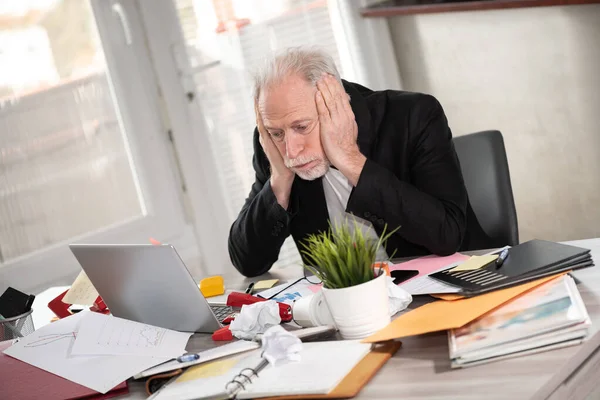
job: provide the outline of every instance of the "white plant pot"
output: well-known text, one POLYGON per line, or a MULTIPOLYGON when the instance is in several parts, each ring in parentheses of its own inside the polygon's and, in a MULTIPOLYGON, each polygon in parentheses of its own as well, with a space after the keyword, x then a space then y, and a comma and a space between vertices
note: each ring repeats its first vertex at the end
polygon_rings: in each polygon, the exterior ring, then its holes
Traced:
POLYGON ((328 289, 323 287, 323 294, 335 323, 342 337, 349 340, 362 339, 380 330, 390 323, 389 304, 386 275, 383 273, 376 278, 366 283, 350 287, 337 289, 328 289))

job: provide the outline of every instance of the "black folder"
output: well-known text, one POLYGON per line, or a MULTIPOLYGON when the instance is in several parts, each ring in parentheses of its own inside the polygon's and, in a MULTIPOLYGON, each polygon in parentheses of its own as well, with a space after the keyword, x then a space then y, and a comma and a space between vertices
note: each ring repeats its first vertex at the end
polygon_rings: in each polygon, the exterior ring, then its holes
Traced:
POLYGON ((508 256, 502 265, 498 268, 495 261, 477 270, 452 272, 451 269, 431 274, 431 277, 441 281, 461 288, 460 294, 468 297, 527 282, 543 277, 565 271, 592 266, 594 265, 589 249, 542 240, 535 239, 510 248, 508 256))

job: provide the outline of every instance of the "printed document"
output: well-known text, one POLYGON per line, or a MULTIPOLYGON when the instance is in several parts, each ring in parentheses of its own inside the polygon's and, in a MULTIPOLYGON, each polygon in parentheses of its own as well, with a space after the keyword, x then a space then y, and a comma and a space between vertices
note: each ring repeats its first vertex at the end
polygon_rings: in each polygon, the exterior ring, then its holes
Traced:
POLYGON ((192 333, 179 332, 99 313, 87 313, 81 323, 72 351, 72 355, 132 355, 176 358, 184 353, 186 345, 192 333))

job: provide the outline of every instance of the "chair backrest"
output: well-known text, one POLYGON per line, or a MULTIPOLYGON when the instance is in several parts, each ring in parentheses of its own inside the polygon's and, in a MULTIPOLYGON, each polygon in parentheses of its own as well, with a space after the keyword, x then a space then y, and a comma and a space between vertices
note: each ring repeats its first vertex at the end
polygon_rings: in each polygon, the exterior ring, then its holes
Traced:
POLYGON ((507 245, 513 246, 519 244, 518 233, 518 225, 506 153, 502 135, 500 131, 491 130, 479 132, 453 138, 455 147, 460 163, 466 187, 471 205, 480 225, 493 242, 496 247, 507 245))

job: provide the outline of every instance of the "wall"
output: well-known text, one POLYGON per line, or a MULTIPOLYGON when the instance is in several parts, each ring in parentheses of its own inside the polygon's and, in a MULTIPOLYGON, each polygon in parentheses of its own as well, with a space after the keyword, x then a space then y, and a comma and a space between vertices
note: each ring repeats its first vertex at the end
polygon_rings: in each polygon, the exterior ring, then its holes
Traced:
POLYGON ((518 215, 521 242, 535 237, 553 240, 567 240, 600 236, 600 5, 573 6, 404 16, 390 18, 390 27, 404 89, 429 93, 437 97, 443 105, 455 136, 486 129, 498 129, 504 134, 518 215))

